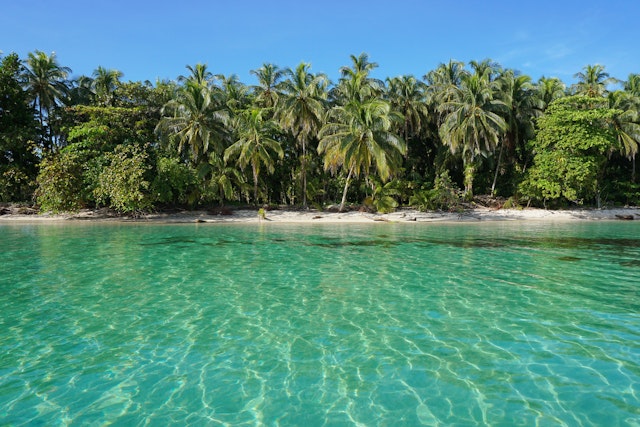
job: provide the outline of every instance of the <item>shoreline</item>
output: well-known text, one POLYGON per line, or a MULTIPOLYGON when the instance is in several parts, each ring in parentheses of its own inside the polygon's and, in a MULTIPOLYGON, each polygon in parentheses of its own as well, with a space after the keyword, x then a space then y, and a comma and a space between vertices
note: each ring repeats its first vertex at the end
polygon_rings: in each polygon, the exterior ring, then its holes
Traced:
POLYGON ((106 210, 84 210, 76 213, 56 214, 25 214, 11 213, 0 216, 0 223, 29 223, 92 222, 166 223, 170 224, 185 223, 287 223, 306 224, 327 223, 339 224, 388 223, 449 222, 453 223, 468 222, 521 221, 542 221, 546 222, 565 221, 628 220, 640 220, 640 208, 636 207, 603 209, 546 210, 537 208, 509 209, 497 209, 478 207, 460 212, 420 211, 412 209, 400 209, 392 213, 384 214, 354 211, 342 212, 334 212, 314 210, 295 210, 279 209, 266 211, 265 219, 259 218, 257 210, 253 209, 231 210, 222 214, 204 211, 184 211, 176 213, 158 213, 146 214, 139 217, 118 216, 106 210))

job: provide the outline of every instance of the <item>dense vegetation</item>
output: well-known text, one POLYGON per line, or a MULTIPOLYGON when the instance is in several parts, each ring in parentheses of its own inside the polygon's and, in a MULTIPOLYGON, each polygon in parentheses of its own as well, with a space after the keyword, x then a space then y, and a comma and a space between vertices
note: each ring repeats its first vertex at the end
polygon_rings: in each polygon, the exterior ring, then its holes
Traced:
POLYGON ((69 69, 60 65, 55 56, 36 51, 23 60, 13 53, 0 58, 0 202, 33 202, 48 212, 107 206, 124 213, 175 207, 208 207, 227 204, 275 204, 301 207, 354 204, 378 211, 389 211, 402 204, 422 209, 452 209, 480 194, 501 197, 509 205, 549 206, 639 204, 640 186, 636 181, 635 160, 640 140, 640 75, 631 74, 625 82, 611 78, 601 65, 587 66, 576 75, 577 83, 568 87, 556 78, 533 79, 488 60, 466 64, 450 60, 420 78, 405 76, 376 80, 370 74, 376 66, 365 54, 350 57, 351 63, 341 68, 339 81, 332 82, 303 63, 292 69, 268 64, 251 71, 258 84, 246 86, 235 76, 213 75, 205 65, 187 66, 188 73, 174 81, 124 82, 121 72, 98 67, 92 75, 71 79, 69 69))

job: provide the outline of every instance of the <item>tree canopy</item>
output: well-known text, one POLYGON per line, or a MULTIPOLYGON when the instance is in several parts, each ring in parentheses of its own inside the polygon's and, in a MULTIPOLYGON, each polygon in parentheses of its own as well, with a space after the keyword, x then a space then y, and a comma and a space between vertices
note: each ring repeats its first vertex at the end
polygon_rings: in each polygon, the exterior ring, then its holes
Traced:
POLYGON ((72 71, 60 63, 55 53, 33 52, 23 59, 12 53, 0 58, 0 202, 31 202, 46 210, 69 210, 107 205, 123 214, 170 206, 205 207, 214 204, 270 204, 324 207, 339 203, 339 208, 392 209, 403 204, 421 208, 454 209, 484 193, 512 204, 548 206, 639 204, 640 184, 636 183, 635 160, 640 142, 640 77, 632 73, 625 81, 610 76, 603 64, 590 64, 577 72, 573 85, 552 77, 532 78, 488 59, 466 62, 451 60, 425 72, 421 79, 411 75, 374 78, 378 65, 365 53, 346 58, 334 83, 326 75, 313 72, 308 62, 285 68, 268 62, 251 71, 256 83, 247 85, 234 75, 221 75, 204 63, 186 66, 186 75, 156 83, 124 81, 121 71, 100 66, 89 76, 70 77, 72 71))

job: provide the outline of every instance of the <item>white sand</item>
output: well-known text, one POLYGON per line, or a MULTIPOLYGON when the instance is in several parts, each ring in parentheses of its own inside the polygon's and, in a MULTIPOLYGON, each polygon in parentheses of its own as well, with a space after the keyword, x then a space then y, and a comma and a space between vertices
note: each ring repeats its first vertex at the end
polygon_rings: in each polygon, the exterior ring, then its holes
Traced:
POLYGON ((183 223, 195 222, 216 223, 310 223, 358 223, 391 222, 395 223, 436 222, 522 221, 564 221, 587 220, 621 220, 620 216, 629 216, 636 220, 640 220, 640 208, 556 210, 532 209, 500 209, 478 208, 466 210, 460 213, 438 212, 421 212, 410 209, 401 209, 393 213, 385 214, 377 214, 353 211, 340 213, 311 210, 302 211, 274 210, 267 211, 265 219, 260 219, 256 210, 234 210, 231 215, 216 215, 201 211, 190 211, 168 214, 162 213, 145 215, 139 218, 116 217, 104 210, 96 211, 85 210, 78 213, 57 215, 47 214, 28 215, 12 214, 0 216, 0 222, 13 221, 34 222, 84 220, 99 221, 121 221, 183 223))

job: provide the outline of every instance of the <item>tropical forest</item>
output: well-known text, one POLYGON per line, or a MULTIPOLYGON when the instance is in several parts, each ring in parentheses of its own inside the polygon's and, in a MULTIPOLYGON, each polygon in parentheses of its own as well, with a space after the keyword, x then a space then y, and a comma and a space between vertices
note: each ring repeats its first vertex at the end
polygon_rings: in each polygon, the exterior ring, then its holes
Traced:
POLYGON ((122 72, 98 66, 91 76, 71 77, 72 70, 60 63, 55 54, 36 51, 21 59, 15 52, 0 56, 0 202, 28 205, 41 212, 71 212, 83 209, 109 208, 122 215, 173 209, 229 209, 240 206, 334 209, 365 209, 375 212, 389 212, 401 207, 429 210, 454 210, 489 199, 503 207, 542 207, 551 209, 640 205, 640 185, 636 177, 635 159, 640 141, 640 73, 621 79, 609 75, 604 64, 587 65, 576 73, 573 85, 552 77, 535 79, 488 59, 465 63, 449 59, 421 76, 406 75, 381 79, 372 76, 377 66, 365 53, 346 58, 335 82, 303 62, 292 68, 266 63, 251 71, 255 81, 247 85, 234 75, 220 75, 203 63, 188 65, 174 80, 126 81, 122 72))

